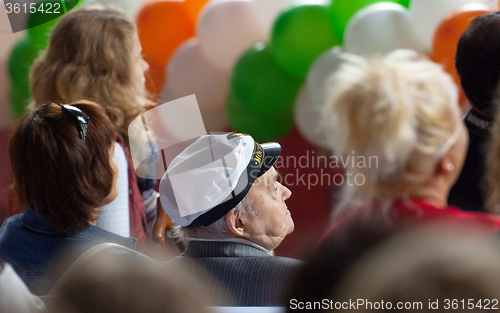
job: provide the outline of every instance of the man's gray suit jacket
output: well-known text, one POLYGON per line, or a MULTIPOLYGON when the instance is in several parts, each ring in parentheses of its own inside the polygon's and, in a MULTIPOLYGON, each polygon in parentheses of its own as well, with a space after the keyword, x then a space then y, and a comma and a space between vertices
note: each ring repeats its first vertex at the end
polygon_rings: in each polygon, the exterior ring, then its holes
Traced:
POLYGON ((302 262, 294 259, 270 256, 266 250, 250 242, 246 245, 242 239, 241 242, 223 241, 190 241, 185 252, 179 256, 167 262, 165 267, 188 266, 190 273, 186 277, 186 281, 200 285, 216 300, 218 305, 243 306, 287 306, 289 301, 287 297, 288 289, 295 274, 302 262))

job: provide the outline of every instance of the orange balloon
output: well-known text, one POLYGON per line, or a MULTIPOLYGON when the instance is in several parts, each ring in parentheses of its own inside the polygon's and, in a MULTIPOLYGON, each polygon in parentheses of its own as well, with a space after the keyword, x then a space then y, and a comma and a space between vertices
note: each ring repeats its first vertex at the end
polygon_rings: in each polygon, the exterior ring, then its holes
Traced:
POLYGON ((199 14, 203 7, 209 0, 185 0, 185 4, 189 15, 194 23, 196 24, 197 19, 199 14))
POLYGON ((470 3, 461 6, 446 15, 439 25, 435 33, 433 41, 433 49, 431 57, 432 60, 443 65, 445 71, 451 75, 457 85, 460 89, 460 103, 463 103, 466 98, 460 87, 460 80, 455 67, 455 56, 459 39, 468 27, 472 19, 478 16, 492 11, 487 5, 478 3, 470 3))
POLYGON ((145 4, 138 14, 136 22, 140 41, 143 49, 144 58, 149 64, 166 65, 170 57, 176 48, 184 41, 194 36, 194 24, 183 1, 154 1, 145 4))

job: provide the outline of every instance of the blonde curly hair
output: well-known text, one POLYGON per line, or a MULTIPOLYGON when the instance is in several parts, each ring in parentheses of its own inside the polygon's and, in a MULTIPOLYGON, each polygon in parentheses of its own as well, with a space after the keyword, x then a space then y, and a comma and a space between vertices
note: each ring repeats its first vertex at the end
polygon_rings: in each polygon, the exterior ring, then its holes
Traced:
POLYGON ((129 20, 124 12, 116 8, 99 5, 94 5, 72 11, 62 18, 53 30, 48 48, 35 63, 31 72, 31 86, 34 102, 30 107, 37 107, 49 102, 69 103, 81 99, 88 99, 99 103, 105 110, 116 130, 128 140, 128 126, 132 120, 144 111, 146 107, 153 105, 143 84, 139 84, 135 81, 133 72, 134 64, 134 42, 136 34, 136 28, 133 22, 129 20))
POLYGON ((355 163, 347 162, 348 166, 347 170, 355 176, 359 174, 366 178, 364 184, 345 186, 341 208, 351 205, 355 206, 368 200, 384 200, 404 197, 429 178, 447 143, 457 132, 460 118, 457 97, 457 88, 448 74, 438 65, 420 57, 415 52, 399 50, 380 59, 367 60, 350 54, 343 55, 345 61, 341 67, 329 80, 328 97, 324 110, 323 126, 325 127, 330 147, 336 156, 346 158, 377 158, 376 166, 371 168, 365 166, 358 167, 355 163))

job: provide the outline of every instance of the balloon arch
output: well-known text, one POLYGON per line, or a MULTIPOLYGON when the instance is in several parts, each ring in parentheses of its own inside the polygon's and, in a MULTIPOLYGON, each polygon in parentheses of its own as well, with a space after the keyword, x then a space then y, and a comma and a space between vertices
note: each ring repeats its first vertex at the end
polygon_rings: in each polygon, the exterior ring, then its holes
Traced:
MULTIPOLYGON (((346 52, 368 57, 384 54, 396 49, 412 49, 443 65, 444 69, 459 83, 453 62, 458 39, 473 17, 498 9, 498 2, 490 0, 391 0, 387 1, 367 0, 335 0, 331 1, 311 0, 210 0, 158 1, 116 0, 89 1, 65 0, 71 8, 98 2, 121 6, 135 18, 145 59, 150 63, 147 87, 162 103, 195 93, 208 130, 217 131, 230 127, 252 134, 258 141, 278 139, 295 125, 307 140, 319 147, 327 146, 326 138, 318 127, 321 117, 321 111, 328 89, 328 77, 342 65, 342 54, 346 52)), ((22 115, 31 98, 29 87, 29 70, 34 60, 47 46, 50 32, 58 19, 32 28, 13 46, 8 62, 10 83, 9 97, 12 110, 17 118, 22 115)), ((27 21, 36 26, 40 17, 34 12, 27 21)), ((59 2, 55 0, 43 0, 39 3, 59 2)), ((461 102, 466 100, 461 92, 461 102)))

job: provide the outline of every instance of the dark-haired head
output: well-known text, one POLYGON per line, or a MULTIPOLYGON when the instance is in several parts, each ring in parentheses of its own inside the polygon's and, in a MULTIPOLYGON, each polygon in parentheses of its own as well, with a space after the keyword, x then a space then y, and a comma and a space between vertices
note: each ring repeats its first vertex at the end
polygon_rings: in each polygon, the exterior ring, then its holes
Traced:
POLYGON ((464 92, 472 104, 479 109, 490 106, 489 102, 496 100, 499 96, 498 92, 498 88, 500 77, 500 12, 496 12, 477 16, 470 24, 468 28, 462 35, 458 43, 455 61, 456 68, 461 80, 461 84, 464 92))
POLYGON ((91 101, 79 101, 71 104, 83 112, 88 118, 87 130, 85 141, 82 140, 74 114, 59 104, 48 104, 27 113, 19 120, 14 129, 9 143, 9 154, 13 171, 13 189, 21 207, 30 207, 40 214, 49 216, 60 231, 65 234, 76 233, 87 227, 96 218, 99 208, 117 195, 116 183, 117 169, 113 156, 114 146, 114 129, 103 108, 91 101))

